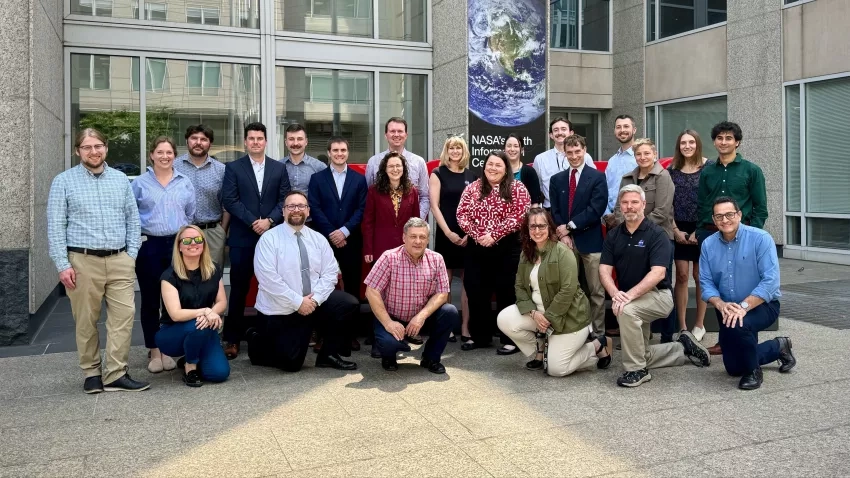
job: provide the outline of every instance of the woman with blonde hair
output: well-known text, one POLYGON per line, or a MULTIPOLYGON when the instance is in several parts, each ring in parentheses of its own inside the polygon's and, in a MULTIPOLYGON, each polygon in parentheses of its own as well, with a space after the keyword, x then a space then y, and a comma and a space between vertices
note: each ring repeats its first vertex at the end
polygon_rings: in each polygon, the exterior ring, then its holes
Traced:
POLYGON ((180 228, 173 245, 172 264, 161 276, 161 292, 164 306, 160 320, 160 328, 155 337, 157 345, 163 353, 172 356, 184 356, 179 363, 183 368, 183 380, 189 387, 200 387, 204 381, 221 382, 229 378, 230 368, 219 338, 218 331, 222 325, 221 315, 226 307, 227 301, 222 278, 222 267, 212 261, 202 230, 193 224, 180 228))
MULTIPOLYGON (((463 281, 464 271, 464 256, 469 239, 468 235, 459 227, 456 213, 463 192, 468 185, 475 181, 476 177, 468 167, 470 158, 468 146, 461 136, 450 136, 445 142, 440 158, 440 166, 433 171, 429 179, 429 192, 432 215, 438 227, 435 233, 435 251, 443 256, 450 282, 454 271, 463 281)), ((470 340, 468 300, 465 287, 461 288, 461 333, 462 341, 470 340)), ((453 332, 448 341, 457 342, 453 332)))

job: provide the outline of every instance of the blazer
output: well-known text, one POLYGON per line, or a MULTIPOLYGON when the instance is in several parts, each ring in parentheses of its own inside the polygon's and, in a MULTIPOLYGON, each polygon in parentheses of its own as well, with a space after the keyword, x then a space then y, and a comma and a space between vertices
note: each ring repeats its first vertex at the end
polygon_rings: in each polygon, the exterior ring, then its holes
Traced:
POLYGON ((572 210, 569 205, 569 187, 571 168, 558 173, 550 179, 551 210, 556 226, 564 225, 573 222, 576 228, 570 234, 574 241, 576 249, 582 254, 601 253, 604 243, 601 220, 607 207, 608 199, 607 183, 605 174, 595 169, 585 166, 581 172, 576 188, 572 210))
MULTIPOLYGON (((641 185, 646 197, 645 217, 662 228, 666 233, 669 239, 673 241, 673 201, 675 186, 669 173, 657 160, 653 167, 641 185)), ((624 222, 625 218, 622 213, 618 202, 612 215, 608 219, 608 230, 624 222)), ((620 188, 632 184, 639 184, 639 167, 622 177, 620 188)))
MULTIPOLYGON (((551 241, 543 250, 538 271, 538 281, 546 319, 550 322, 555 334, 573 333, 587 327, 591 323, 588 313, 589 301, 579 286, 577 257, 563 243, 551 241)), ((521 314, 527 314, 538 308, 532 299, 532 291, 530 283, 530 275, 534 265, 523 252, 519 263, 515 282, 516 304, 521 314)))
POLYGON ((256 178, 250 160, 247 155, 235 161, 226 164, 221 193, 223 206, 232 216, 227 244, 232 247, 255 247, 260 236, 250 227, 255 220, 263 218, 271 218, 277 225, 283 221, 282 209, 284 198, 290 190, 290 184, 284 164, 266 156, 262 191, 258 190, 256 178))
POLYGON ((349 237, 360 235, 364 211, 366 206, 367 188, 365 177, 351 168, 347 168, 343 185, 342 197, 339 196, 331 167, 329 167, 312 175, 308 187, 308 200, 313 227, 319 232, 326 237, 332 232, 343 227, 347 228, 350 233, 349 237))
POLYGON ((368 190, 362 226, 364 242, 363 249, 363 256, 372 255, 375 261, 384 251, 403 245, 403 226, 411 218, 420 216, 419 196, 416 187, 411 188, 410 192, 402 197, 397 217, 390 196, 378 192, 374 184, 368 190))

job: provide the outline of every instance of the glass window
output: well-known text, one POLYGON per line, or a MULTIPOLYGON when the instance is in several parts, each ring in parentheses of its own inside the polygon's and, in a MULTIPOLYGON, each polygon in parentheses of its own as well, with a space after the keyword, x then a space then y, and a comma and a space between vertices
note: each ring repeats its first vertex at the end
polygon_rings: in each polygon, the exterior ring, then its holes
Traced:
MULTIPOLYGON (((129 175, 138 175, 140 171, 140 132, 141 128, 139 94, 131 85, 138 84, 138 79, 132 76, 138 74, 138 68, 132 69, 132 63, 136 58, 126 57, 71 54, 71 90, 70 111, 71 133, 72 139, 84 128, 96 128, 105 134, 109 140, 107 163, 129 175), (103 74, 106 82, 101 83, 102 88, 94 88, 95 80, 93 72, 106 64, 103 74)), ((79 158, 72 154, 72 165, 78 164, 79 158)))
POLYGON ((367 37, 374 37, 374 25, 372 13, 372 0, 278 0, 276 11, 276 29, 281 30, 299 32, 367 37))
POLYGON ((660 158, 672 157, 676 147, 675 140, 684 129, 692 129, 699 133, 703 147, 703 156, 710 159, 715 159, 718 155, 710 136, 711 129, 716 124, 727 119, 727 102, 725 97, 668 104, 658 106, 659 129, 658 146, 660 158))
POLYGON ((132 11, 129 10, 130 5, 129 0, 118 0, 119 4, 114 6, 113 0, 71 0, 71 13, 75 14, 106 17, 131 18, 132 11))
POLYGON ((184 0, 157 0, 153 2, 143 2, 143 0, 71 0, 71 13, 76 14, 120 18, 125 18, 211 25, 218 25, 248 28, 259 28, 258 10, 259 6, 259 0, 222 0, 214 2, 206 0, 188 0, 195 3, 188 3, 184 0))
POLYGON ((786 245, 800 245, 802 244, 801 240, 802 236, 801 227, 801 217, 788 216, 786 219, 786 245))
MULTIPOLYGON (((587 145, 587 152, 595 161, 603 159, 598 157, 599 153, 599 114, 595 112, 571 111, 563 109, 552 109, 550 112, 550 119, 558 117, 565 117, 571 122, 574 133, 581 135, 585 138, 587 145)), ((547 137, 548 145, 554 146, 548 138, 547 137)), ((534 158, 526 158, 529 162, 534 158)))
POLYGON ((835 249, 850 250, 850 220, 843 219, 815 218, 807 218, 807 246, 835 249))
POLYGON ((218 8, 208 7, 186 7, 186 19, 187 23, 199 24, 216 25, 220 25, 220 11, 218 8))
MULTIPOLYGON (((167 60, 161 59, 146 59, 146 91, 163 91, 169 89, 168 76, 168 69, 167 60)), ((139 58, 133 58, 132 67, 133 91, 139 91, 139 58)))
POLYGON ((687 32, 696 29, 723 22, 727 20, 727 0, 649 0, 647 7, 647 41, 652 41, 687 32))
POLYGON ((282 157, 288 154, 285 147, 283 132, 289 124, 298 123, 305 127, 308 139, 307 154, 327 161, 327 140, 336 135, 346 137, 350 143, 349 163, 365 163, 374 153, 374 105, 371 93, 373 89, 373 73, 348 71, 311 69, 295 67, 276 67, 276 109, 278 150, 282 157))
POLYGON ((592 51, 609 51, 609 32, 611 19, 610 14, 611 2, 606 0, 556 0, 552 2, 551 19, 551 48, 559 48, 592 51), (578 27, 581 21, 581 28, 578 27))
POLYGON ((806 112, 806 150, 805 154, 806 168, 806 202, 807 212, 820 213, 850 214, 850 187, 848 187, 847 172, 850 168, 850 157, 847 153, 846 144, 840 139, 846 136, 846 124, 850 123, 850 79, 838 79, 813 83, 806 86, 805 94, 806 112))
MULTIPOLYGON (((383 123, 391 117, 403 117, 407 122, 408 138, 406 144, 406 149, 419 155, 428 160, 429 131, 427 110, 428 100, 428 92, 427 75, 422 75, 391 73, 380 73, 380 118, 383 123)), ((380 132, 383 133, 383 125, 380 132)))
POLYGON ((378 0, 379 16, 379 38, 383 39, 422 42, 426 42, 426 0, 378 0))
POLYGON ((575 49, 579 49, 578 34, 578 0, 557 0, 552 4, 551 17, 552 21, 551 36, 551 48, 575 49))
MULTIPOLYGON (((165 21, 167 20, 167 5, 163 3, 152 3, 144 2, 144 20, 165 21)), ((133 5, 134 14, 133 17, 140 20, 139 2, 135 1, 133 5)))
MULTIPOLYGON (((202 62, 168 59, 167 64, 169 70, 173 72, 168 89, 146 93, 146 126, 148 140, 160 134, 172 137, 178 145, 178 154, 187 153, 184 136, 186 128, 191 125, 202 123, 213 128, 215 138, 209 154, 226 163, 244 155, 243 138, 243 127, 250 122, 260 121, 259 66, 224 63, 202 62), (199 90, 204 91, 215 90, 217 95, 195 94, 199 90), (186 76, 175 74, 186 71, 186 76), (246 80, 251 86, 244 87, 246 80)), ((150 65, 165 64, 165 59, 148 59, 150 65)))
POLYGON ((800 88, 797 84, 786 89, 786 169, 787 211, 801 212, 801 183, 800 116, 800 88))
POLYGON ((646 110, 645 131, 647 137, 658 143, 657 137, 656 126, 656 107, 647 107, 646 110))

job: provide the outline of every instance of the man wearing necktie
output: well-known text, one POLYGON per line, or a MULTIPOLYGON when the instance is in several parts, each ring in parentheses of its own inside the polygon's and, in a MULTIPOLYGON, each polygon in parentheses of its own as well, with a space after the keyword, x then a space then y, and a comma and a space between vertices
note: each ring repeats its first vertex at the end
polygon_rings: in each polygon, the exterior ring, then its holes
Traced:
POLYGON ((586 140, 581 136, 572 134, 565 141, 565 150, 569 168, 553 176, 550 183, 552 213, 560 240, 575 252, 577 259, 584 269, 584 274, 580 276, 582 286, 590 301, 590 313, 594 337, 604 334, 605 304, 605 291, 599 277, 599 266, 603 243, 601 219, 607 205, 607 189, 605 175, 595 169, 585 167, 586 140))
POLYGON ((316 360, 316 367, 329 367, 341 370, 355 370, 358 366, 353 362, 343 360, 338 353, 345 338, 346 325, 359 310, 359 301, 350 294, 335 289, 339 268, 330 245, 323 235, 304 226, 309 213, 307 198, 303 192, 291 191, 285 196, 283 210, 284 223, 264 233, 259 239, 254 257, 254 269, 259 285, 255 307, 258 312, 258 327, 247 330, 246 337, 249 344, 249 357, 253 365, 271 366, 296 373, 303 365, 312 331, 317 328, 325 340, 316 360))

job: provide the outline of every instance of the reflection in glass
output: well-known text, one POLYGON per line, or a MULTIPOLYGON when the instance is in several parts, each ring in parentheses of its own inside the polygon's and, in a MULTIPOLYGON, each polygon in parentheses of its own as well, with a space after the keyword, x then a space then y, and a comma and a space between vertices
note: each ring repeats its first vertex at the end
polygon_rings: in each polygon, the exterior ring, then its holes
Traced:
POLYGON ((259 0, 157 0, 153 2, 144 2, 140 0, 71 0, 71 14, 160 21, 209 25, 217 25, 248 28, 259 28, 259 0))
POLYGON ((426 42, 426 0, 378 0, 379 16, 379 38, 384 39, 420 42, 426 42))
POLYGON ((578 49, 578 0, 558 0, 552 3, 551 17, 552 21, 551 36, 551 48, 574 49, 578 49))
POLYGON ((609 51, 609 40, 610 10, 611 4, 609 0, 584 0, 582 12, 582 34, 581 49, 585 51, 609 51))
POLYGON ((801 169, 800 100, 800 85, 793 85, 786 88, 786 156, 787 160, 786 171, 786 189, 787 193, 786 206, 788 211, 800 212, 802 207, 801 180, 801 169))
POLYGON ((658 146, 660 157, 672 157, 676 147, 675 140, 684 129, 693 129, 700 135, 703 146, 703 156, 710 159, 716 159, 718 155, 710 135, 711 130, 714 125, 727 119, 727 97, 722 97, 662 105, 658 107, 660 135, 658 139, 658 146))
POLYGON ((380 73, 380 92, 379 96, 380 106, 380 121, 382 125, 391 117, 402 117, 408 122, 408 137, 406 145, 406 149, 427 159, 429 143, 427 117, 428 91, 427 76, 423 75, 388 73, 380 73))
MULTIPOLYGON (((71 90, 70 113, 72 143, 78 132, 85 128, 96 128, 107 136, 109 150, 107 156, 107 163, 129 175, 139 175, 141 161, 140 154, 140 109, 138 88, 133 88, 138 82, 138 68, 133 68, 131 64, 139 59, 126 57, 80 54, 71 54, 71 90)), ((79 158, 72 151, 72 165, 78 164, 79 158)))
POLYGON ((305 127, 308 139, 307 154, 323 160, 327 159, 327 140, 336 135, 345 137, 350 143, 349 163, 365 163, 374 153, 374 126, 373 73, 363 72, 290 67, 276 67, 276 108, 278 149, 282 158, 287 155, 283 132, 288 125, 298 123, 305 127))
POLYGON ((850 220, 842 219, 820 218, 810 218, 807 218, 807 245, 811 247, 818 247, 834 249, 850 250, 850 220))
POLYGON ((278 0, 276 7, 276 29, 297 32, 366 37, 373 38, 373 31, 372 0, 278 0))

